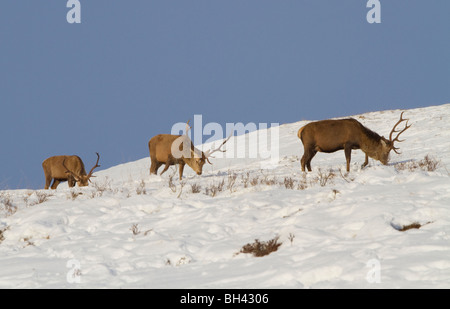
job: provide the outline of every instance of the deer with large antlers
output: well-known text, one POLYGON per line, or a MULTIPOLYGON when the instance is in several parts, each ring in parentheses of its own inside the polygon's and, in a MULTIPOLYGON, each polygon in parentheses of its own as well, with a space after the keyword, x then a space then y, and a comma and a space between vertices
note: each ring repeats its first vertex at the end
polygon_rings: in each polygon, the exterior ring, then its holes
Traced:
POLYGON ((150 174, 156 174, 159 168, 162 164, 166 164, 160 175, 162 175, 172 165, 178 164, 179 168, 179 178, 181 181, 185 164, 189 166, 199 175, 201 175, 203 166, 206 162, 212 164, 209 159, 213 153, 218 151, 225 152, 221 147, 230 139, 231 135, 217 148, 208 150, 204 152, 194 147, 194 146, 188 135, 189 129, 190 131, 189 120, 186 125, 185 135, 159 134, 150 139, 148 144, 151 162, 150 170, 150 174))
POLYGON ((92 176, 95 168, 100 167, 98 164, 100 156, 97 152, 97 161, 88 174, 86 173, 84 164, 80 157, 74 155, 70 156, 56 156, 50 157, 43 161, 42 166, 44 170, 45 178, 46 182, 45 189, 48 189, 53 178, 51 189, 56 189, 61 181, 68 181, 69 187, 74 187, 77 182, 80 187, 87 186, 92 176))
POLYGON ((372 131, 353 118, 336 120, 324 120, 310 123, 300 128, 297 135, 302 141, 304 148, 304 154, 301 160, 302 171, 305 171, 305 167, 311 172, 311 166, 310 162, 317 152, 331 153, 340 150, 344 150, 347 163, 347 173, 350 169, 351 153, 352 149, 361 149, 365 154, 365 161, 362 167, 365 167, 368 163, 368 156, 379 161, 385 165, 388 163, 389 154, 392 149, 399 155, 398 148, 394 146, 394 142, 403 142, 397 138, 412 125, 408 125, 408 119, 403 119, 403 111, 398 121, 392 129, 389 136, 389 140, 372 131), (406 121, 405 127, 401 130, 396 129, 399 124, 404 121, 406 121), (392 137, 394 133, 398 133, 394 140, 392 137))

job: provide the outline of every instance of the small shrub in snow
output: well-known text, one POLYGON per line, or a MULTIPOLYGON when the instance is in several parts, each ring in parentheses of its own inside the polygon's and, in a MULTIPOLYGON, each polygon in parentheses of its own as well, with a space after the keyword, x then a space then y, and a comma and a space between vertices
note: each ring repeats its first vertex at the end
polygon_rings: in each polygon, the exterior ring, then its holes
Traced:
POLYGON ((48 193, 44 191, 35 191, 34 193, 35 199, 33 199, 34 201, 30 203, 30 206, 32 206, 46 202, 49 198, 50 197, 54 195, 52 193, 48 193))
POLYGON ((276 177, 270 178, 266 177, 260 182, 263 184, 270 186, 277 184, 277 180, 276 177))
POLYGON ((225 180, 223 179, 217 186, 219 192, 222 192, 225 184, 225 180))
POLYGON ((219 184, 215 185, 216 184, 211 184, 209 188, 208 186, 205 190, 205 194, 211 196, 211 197, 215 197, 216 196, 218 192, 222 192, 225 182, 223 179, 219 184))
POLYGON ((5 239, 4 234, 5 231, 9 229, 9 227, 5 227, 7 228, 0 229, 0 243, 5 239))
POLYGON ((290 240, 292 246, 293 241, 295 237, 295 235, 291 233, 290 233, 288 237, 289 241, 290 240))
POLYGON ((293 189, 294 187, 294 179, 291 177, 285 177, 284 180, 284 185, 286 189, 293 189))
POLYGON ((210 196, 214 198, 217 193, 217 186, 216 188, 213 184, 212 186, 205 188, 205 194, 210 196))
POLYGON ((190 263, 190 259, 184 256, 180 258, 175 265, 178 266, 186 264, 189 264, 190 263))
POLYGON ((82 275, 82 273, 81 269, 77 268, 75 268, 72 270, 72 274, 71 276, 73 280, 73 282, 77 282, 75 278, 83 276, 82 275))
POLYGON ((244 188, 247 188, 248 186, 249 181, 250 177, 250 172, 248 172, 244 175, 241 175, 241 177, 244 188))
POLYGON ((136 193, 139 195, 145 195, 147 193, 146 190, 145 185, 145 181, 143 180, 142 179, 139 185, 136 189, 136 193))
POLYGON ((340 191, 335 189, 332 190, 332 195, 331 199, 334 200, 337 198, 337 194, 340 194, 340 191))
POLYGON ((103 183, 95 182, 93 183, 93 187, 97 190, 93 192, 91 197, 93 198, 96 197, 100 197, 107 191, 113 191, 111 185, 111 181, 106 177, 103 183))
MULTIPOLYGON (((192 261, 191 260, 185 256, 182 257, 173 265, 177 266, 188 264, 192 261)), ((174 264, 173 263, 168 257, 164 265, 170 266, 174 264)))
POLYGON ((131 227, 130 230, 132 231, 133 235, 137 235, 141 233, 138 227, 138 224, 134 223, 131 227))
POLYGON ((228 180, 227 189, 229 189, 231 193, 232 191, 233 193, 233 188, 235 184, 237 177, 238 176, 234 173, 230 173, 230 171, 228 175, 228 180))
POLYGON ((249 243, 243 246, 239 253, 249 253, 255 256, 256 257, 261 257, 269 254, 273 252, 278 250, 279 246, 283 243, 278 242, 279 237, 278 236, 268 241, 262 242, 257 239, 256 238, 254 243, 249 243))
POLYGON ((191 189, 192 193, 199 193, 201 190, 201 186, 199 184, 195 183, 193 184, 191 184, 191 189))
POLYGON ((169 184, 168 182, 169 187, 172 191, 173 192, 175 193, 176 191, 176 185, 173 183, 173 179, 174 175, 170 175, 172 176, 169 176, 169 184))
POLYGON ((24 247, 31 246, 35 246, 34 242, 30 240, 33 238, 31 236, 29 237, 25 237, 21 240, 23 240, 25 244, 24 247))
POLYGON ((299 182, 297 186, 297 190, 304 190, 308 187, 306 182, 300 181, 302 182, 299 182))
POLYGON ((419 165, 422 170, 430 171, 434 171, 439 167, 441 162, 440 161, 430 157, 429 155, 426 155, 423 160, 419 161, 419 165))
POLYGON ((396 169, 399 170, 408 170, 412 172, 416 170, 430 171, 428 172, 434 171, 439 167, 441 162, 438 160, 433 158, 428 155, 426 155, 423 160, 415 161, 403 162, 395 164, 396 169))
POLYGON ((317 180, 320 185, 322 187, 326 185, 329 181, 335 177, 335 176, 334 172, 330 169, 327 171, 322 171, 319 167, 318 171, 317 180))
POLYGON ((75 200, 78 196, 82 195, 82 193, 74 190, 71 190, 69 196, 70 199, 75 200))
POLYGON ((0 206, 3 211, 4 211, 6 216, 10 216, 14 214, 17 210, 17 208, 14 204, 13 206, 13 202, 9 194, 3 194, 3 192, 0 196, 0 206))
POLYGON ((253 177, 250 182, 251 185, 254 186, 258 185, 259 181, 259 178, 257 177, 253 177))
POLYGON ((36 191, 37 203, 40 204, 48 200, 50 196, 53 196, 50 194, 45 193, 47 192, 40 191, 36 191))
POLYGON ((270 186, 278 184, 277 181, 276 177, 274 177, 270 178, 269 175, 264 174, 264 173, 261 169, 261 172, 264 177, 260 182, 262 184, 264 184, 270 186))
MULTIPOLYGON (((173 179, 173 177, 176 175, 174 174, 173 174, 169 176, 169 181, 168 185, 172 192, 175 193, 177 192, 177 187, 174 182, 173 179)), ((182 193, 182 190, 186 183, 183 181, 181 181, 180 184, 180 191, 177 196, 177 198, 180 198, 182 193)))
POLYGON ((298 184, 297 185, 297 190, 304 190, 308 187, 307 184, 307 178, 306 173, 303 173, 301 179, 300 179, 298 184))
MULTIPOLYGON (((139 228, 137 223, 134 223, 131 227, 130 229, 135 236, 141 234, 142 232, 139 228)), ((146 230, 143 235, 145 236, 152 231, 154 230, 152 229, 148 229, 150 230, 146 230)))

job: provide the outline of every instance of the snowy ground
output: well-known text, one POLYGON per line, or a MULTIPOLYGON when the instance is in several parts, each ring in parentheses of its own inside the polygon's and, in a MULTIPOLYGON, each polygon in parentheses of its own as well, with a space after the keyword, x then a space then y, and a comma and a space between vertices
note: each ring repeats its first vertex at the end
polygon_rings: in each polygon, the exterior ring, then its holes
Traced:
MULTIPOLYGON (((224 158, 212 159, 213 165, 206 165, 202 176, 195 175, 187 165, 182 183, 175 175, 170 185, 170 176, 176 173, 174 167, 162 176, 149 176, 149 157, 98 172, 93 186, 69 189, 64 183, 55 191, 14 190, 0 191, 0 288, 450 288, 450 104, 405 111, 412 127, 401 136, 406 140, 399 144, 402 154, 391 154, 391 165, 385 166, 371 159, 369 168, 360 169, 365 157, 361 151, 353 151, 351 173, 345 174, 345 153, 319 154, 312 160, 313 173, 301 174, 299 159, 304 150, 296 134, 298 129, 309 121, 280 125, 279 130, 280 156, 276 166, 261 158, 236 159, 224 158), (282 244, 276 252, 260 257, 239 252, 244 245, 258 240, 267 241, 276 237, 282 244), (428 156, 440 164, 434 172, 412 167, 428 156), (402 227, 414 223, 422 225, 419 229, 398 231, 402 227)), ((352 116, 381 135, 387 136, 402 111, 394 110, 352 116)), ((227 148, 231 153, 236 139, 232 138, 227 148)))

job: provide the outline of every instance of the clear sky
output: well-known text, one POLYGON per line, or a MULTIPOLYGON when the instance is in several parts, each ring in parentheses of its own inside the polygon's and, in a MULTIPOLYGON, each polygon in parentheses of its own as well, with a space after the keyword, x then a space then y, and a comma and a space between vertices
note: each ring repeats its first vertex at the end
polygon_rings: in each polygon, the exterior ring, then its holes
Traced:
MULTIPOLYGON (((17 0, 2 2, 0 9, 0 163, 0 189, 44 188, 44 177, 41 164, 46 157, 62 154, 77 154, 84 160, 87 170, 95 163, 95 151, 101 154, 101 169, 143 158, 148 156, 148 140, 158 133, 170 133, 173 124, 191 119, 197 114, 203 115, 203 122, 232 123, 288 123, 304 120, 315 120, 389 109, 405 109, 450 103, 450 0, 381 0, 381 23, 367 23, 367 0, 143 0, 81 0, 81 23, 68 24, 66 0, 51 1, 17 0)), ((299 141, 299 156, 302 151, 299 141)))

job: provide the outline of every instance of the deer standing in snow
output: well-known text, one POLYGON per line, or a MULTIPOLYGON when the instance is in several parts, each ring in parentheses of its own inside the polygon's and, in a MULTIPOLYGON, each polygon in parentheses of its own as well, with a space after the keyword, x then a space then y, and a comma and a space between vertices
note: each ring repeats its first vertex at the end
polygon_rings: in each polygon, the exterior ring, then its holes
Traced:
POLYGON ((189 120, 186 125, 186 131, 184 135, 159 134, 150 139, 148 144, 151 162, 150 170, 150 174, 157 174, 157 171, 162 164, 166 164, 160 175, 162 175, 172 165, 178 164, 179 168, 179 178, 182 179, 185 163, 189 166, 199 175, 201 175, 203 166, 206 162, 212 164, 209 159, 213 153, 219 151, 223 152, 227 151, 220 148, 230 139, 231 135, 217 148, 213 150, 209 150, 205 152, 201 151, 194 146, 188 135, 189 129, 190 131, 189 120))
POLYGON ((75 155, 69 156, 56 156, 50 157, 43 161, 42 166, 44 171, 46 183, 44 189, 48 189, 53 178, 51 189, 56 189, 61 181, 68 181, 69 187, 74 187, 77 182, 80 187, 87 186, 92 176, 94 169, 101 166, 98 164, 100 157, 97 152, 97 161, 88 174, 86 173, 84 164, 80 157, 75 155))
POLYGON ((304 153, 301 159, 301 163, 302 171, 305 171, 305 166, 311 172, 311 166, 310 162, 317 152, 331 153, 340 150, 344 150, 347 163, 347 173, 350 169, 351 153, 352 149, 361 149, 365 154, 364 168, 368 163, 368 156, 379 161, 385 165, 388 163, 389 154, 392 149, 399 155, 398 148, 394 146, 394 142, 403 142, 398 139, 401 134, 410 127, 408 120, 402 118, 404 111, 400 116, 400 120, 396 123, 391 131, 388 139, 372 131, 353 118, 334 120, 323 120, 309 123, 298 130, 298 138, 302 141, 304 148, 304 153), (406 121, 405 127, 400 131, 395 129, 402 121, 406 121), (392 138, 393 133, 398 133, 396 137, 392 138))

